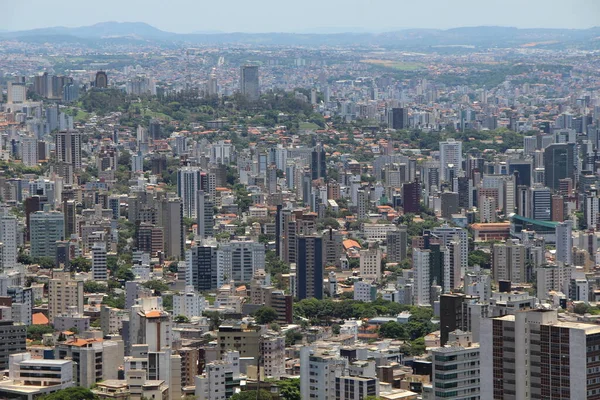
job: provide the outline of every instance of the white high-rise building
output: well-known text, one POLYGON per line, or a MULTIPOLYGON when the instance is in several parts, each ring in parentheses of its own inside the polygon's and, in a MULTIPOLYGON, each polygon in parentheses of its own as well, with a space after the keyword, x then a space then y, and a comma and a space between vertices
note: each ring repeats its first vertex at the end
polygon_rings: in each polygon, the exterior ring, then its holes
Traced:
POLYGON ((232 280, 236 282, 250 282, 256 270, 265 268, 265 248, 263 244, 251 241, 238 240, 223 244, 219 248, 217 252, 217 286, 220 287, 224 284, 232 280))
POLYGON ((432 385, 435 393, 435 399, 447 399, 458 400, 480 398, 480 353, 479 344, 473 342, 471 333, 458 331, 450 332, 447 346, 432 349, 431 352, 433 364, 432 368, 434 372, 432 385))
POLYGON ((227 165, 234 160, 232 160, 232 156, 234 149, 233 144, 229 141, 222 140, 215 143, 213 143, 211 147, 210 158, 211 163, 216 164, 223 164, 227 165))
MULTIPOLYGON (((443 225, 432 229, 432 233, 440 239, 442 244, 450 248, 451 246, 451 242, 458 240, 459 244, 459 254, 450 260, 451 264, 451 270, 454 275, 462 277, 468 268, 468 235, 466 230, 462 228, 449 226, 447 223, 443 225)), ((455 288, 458 283, 457 281, 453 281, 455 288)))
POLYGON ((567 265, 572 265, 572 249, 573 245, 572 232, 572 222, 571 220, 559 223, 556 227, 556 261, 560 261, 567 265))
POLYGON ((526 269, 526 250, 524 245, 519 243, 518 239, 509 239, 504 243, 494 244, 492 250, 492 270, 494 281, 498 282, 502 280, 517 283, 523 283, 528 281, 528 276, 526 269))
POLYGON ((96 242, 92 247, 92 276, 95 281, 105 281, 108 279, 107 268, 107 253, 106 244, 102 242, 96 242))
POLYGON ((300 391, 302 400, 329 399, 336 398, 335 390, 336 386, 336 378, 344 376, 347 368, 347 359, 340 356, 336 349, 328 349, 314 348, 307 346, 300 348, 300 391))
POLYGON ((195 398, 199 400, 224 400, 230 397, 234 393, 235 388, 239 386, 239 351, 226 353, 223 356, 223 360, 219 361, 213 361, 207 364, 203 374, 195 377, 195 398))
POLYGON ((381 265, 382 253, 381 249, 377 248, 368 248, 370 249, 360 250, 360 274, 362 278, 379 280, 381 278, 382 270, 381 265))
POLYGON ((427 306, 431 304, 430 299, 431 288, 430 277, 430 260, 431 252, 425 249, 413 248, 413 260, 414 280, 413 303, 416 305, 420 305, 427 306))
POLYGON ((23 137, 20 139, 21 147, 21 157, 22 161, 25 166, 33 167, 38 165, 38 143, 36 137, 23 137))
POLYGON ((462 142, 461 142, 451 138, 446 141, 439 142, 440 152, 440 162, 441 180, 448 182, 453 182, 454 177, 459 177, 462 170, 462 142))
POLYGON ((194 291, 194 286, 186 286, 185 293, 182 293, 173 295, 173 315, 175 316, 182 315, 190 319, 194 317, 201 317, 207 305, 205 298, 194 291))
POLYGON ((131 169, 133 173, 143 172, 143 161, 144 157, 141 151, 136 152, 138 153, 132 155, 131 158, 131 169))
POLYGON ((201 188, 201 170, 197 167, 183 167, 178 170, 177 175, 177 195, 181 198, 183 206, 183 216, 189 218, 197 218, 197 196, 198 192, 201 188))
POLYGON ((0 242, 3 244, 2 249, 2 266, 4 270, 16 267, 17 262, 18 248, 18 224, 16 216, 8 214, 6 211, 4 214, 0 216, 0 242))
POLYGON ((8 82, 7 87, 7 103, 9 104, 22 103, 26 101, 27 86, 26 86, 25 82, 8 82))

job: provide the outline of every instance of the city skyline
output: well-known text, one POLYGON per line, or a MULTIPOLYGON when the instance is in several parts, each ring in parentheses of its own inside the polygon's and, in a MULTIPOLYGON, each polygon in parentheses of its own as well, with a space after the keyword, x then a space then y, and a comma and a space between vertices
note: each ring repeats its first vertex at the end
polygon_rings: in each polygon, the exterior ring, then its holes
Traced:
POLYGON ((434 0, 428 9, 435 11, 426 13, 416 4, 400 1, 379 1, 377 5, 366 5, 357 1, 343 2, 336 0, 321 2, 310 0, 300 5, 289 4, 284 9, 272 0, 261 0, 252 3, 240 2, 226 6, 216 3, 198 5, 188 0, 174 0, 171 8, 165 10, 157 0, 150 0, 142 4, 136 1, 124 4, 115 0, 108 0, 93 13, 89 13, 85 5, 71 0, 61 0, 51 3, 34 0, 26 4, 15 2, 4 5, 4 14, 8 17, 0 31, 17 31, 53 27, 81 27, 109 21, 137 21, 146 23, 165 31, 177 33, 221 33, 232 32, 255 33, 338 33, 342 32, 377 33, 410 29, 446 29, 476 26, 504 26, 524 29, 535 28, 584 29, 600 25, 596 17, 600 12, 600 4, 592 0, 574 0, 568 9, 558 13, 552 2, 535 0, 524 3, 513 0, 498 2, 481 7, 475 0, 462 0, 449 4, 440 0, 434 0), (231 6, 237 7, 237 12, 231 15, 231 6), (26 12, 29 18, 16 18, 26 12), (36 9, 37 13, 27 13, 32 9, 36 9), (70 9, 66 15, 63 9, 70 9), (183 9, 189 10, 182 14, 183 9))

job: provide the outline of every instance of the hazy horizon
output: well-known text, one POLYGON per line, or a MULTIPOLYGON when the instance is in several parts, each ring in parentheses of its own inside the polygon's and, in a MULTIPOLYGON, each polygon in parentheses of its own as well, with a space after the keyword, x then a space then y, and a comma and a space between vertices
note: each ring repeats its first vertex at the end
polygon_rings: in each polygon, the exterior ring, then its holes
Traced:
POLYGON ((600 25, 600 2, 593 0, 571 0, 567 6, 555 0, 493 0, 486 4, 476 0, 431 0, 425 9, 419 4, 402 0, 376 0, 367 4, 357 0, 306 0, 301 3, 289 3, 284 6, 274 0, 256 0, 252 2, 233 0, 230 4, 218 3, 198 3, 193 0, 171 0, 167 9, 162 0, 131 0, 127 1, 105 0, 99 4, 78 0, 57 0, 50 2, 39 0, 3 3, 3 20, 0 30, 15 31, 62 26, 67 27, 87 26, 108 21, 133 22, 143 22, 165 31, 180 33, 211 32, 234 32, 257 33, 283 32, 298 33, 382 32, 405 29, 446 29, 475 26, 496 26, 528 28, 585 29, 600 25))

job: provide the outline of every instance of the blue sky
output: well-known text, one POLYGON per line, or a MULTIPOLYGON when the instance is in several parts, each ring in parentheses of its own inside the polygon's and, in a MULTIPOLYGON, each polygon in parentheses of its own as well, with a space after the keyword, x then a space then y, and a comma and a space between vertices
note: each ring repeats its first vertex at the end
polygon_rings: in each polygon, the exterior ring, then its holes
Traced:
POLYGON ((314 32, 337 31, 386 31, 404 28, 447 28, 467 26, 493 25, 526 28, 587 28, 600 25, 600 0, 594 0, 420 0, 304 0, 300 1, 278 0, 152 0, 0 0, 0 30, 19 30, 55 26, 81 26, 108 21, 135 21, 145 22, 164 30, 182 33, 205 31, 238 32, 314 32))

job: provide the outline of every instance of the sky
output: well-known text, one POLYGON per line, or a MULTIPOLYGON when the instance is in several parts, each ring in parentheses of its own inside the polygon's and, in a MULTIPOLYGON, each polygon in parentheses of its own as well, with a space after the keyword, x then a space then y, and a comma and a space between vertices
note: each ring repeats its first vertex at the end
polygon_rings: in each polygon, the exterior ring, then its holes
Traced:
POLYGON ((314 32, 319 33, 337 31, 378 32, 409 28, 434 28, 443 29, 468 26, 508 26, 522 28, 587 28, 600 25, 600 0, 382 0, 212 0, 10 0, 0 0, 0 30, 22 30, 58 26, 74 27, 109 21, 145 22, 165 31, 181 33, 204 32, 314 32))

